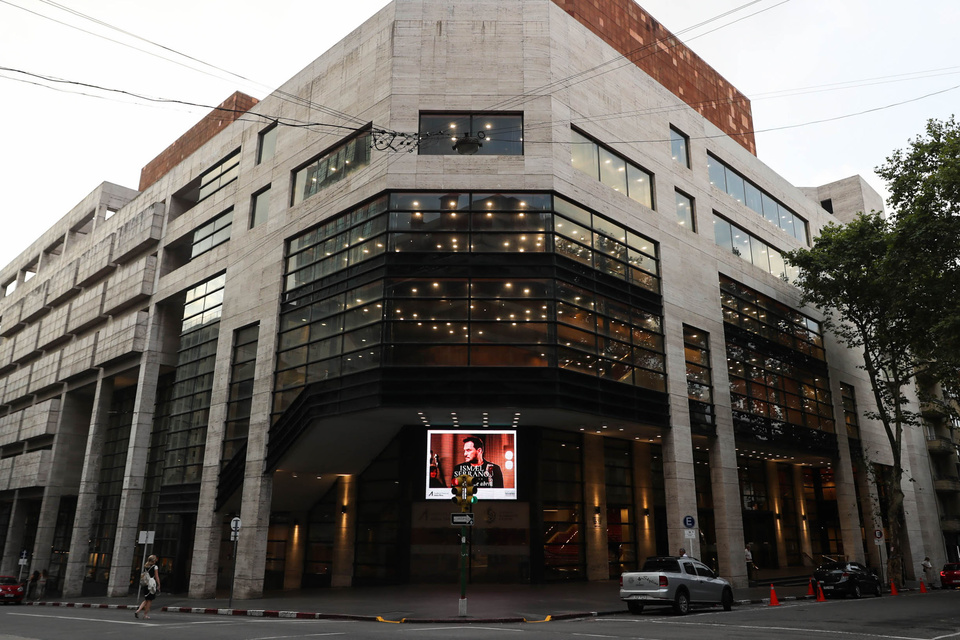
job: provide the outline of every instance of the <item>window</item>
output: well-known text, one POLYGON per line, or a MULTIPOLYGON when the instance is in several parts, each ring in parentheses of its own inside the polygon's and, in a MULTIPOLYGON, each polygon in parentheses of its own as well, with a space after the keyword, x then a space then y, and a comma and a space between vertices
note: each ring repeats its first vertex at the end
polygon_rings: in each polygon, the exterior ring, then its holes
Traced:
POLYGON ((17 280, 13 279, 8 282, 3 286, 4 294, 6 296, 10 296, 16 290, 17 284, 17 280))
POLYGON ((250 228, 254 228, 267 221, 270 201, 270 186, 255 194, 252 199, 250 222, 250 228))
POLYGON ((674 161, 689 169, 690 167, 690 161, 688 152, 689 144, 689 138, 678 130, 670 126, 671 155, 674 161))
POLYGON ((859 440, 860 438, 860 433, 858 412, 854 387, 840 382, 840 388, 847 434, 849 438, 859 440))
POLYGON ((229 240, 231 235, 233 209, 231 208, 214 219, 194 231, 190 257, 191 260, 196 257, 229 240))
POLYGON ((797 267, 786 264, 780 251, 748 233, 744 230, 715 214, 713 220, 716 245, 726 249, 746 261, 787 282, 794 281, 800 275, 797 267))
POLYGON ((696 231, 695 226, 693 199, 678 190, 675 191, 676 205, 676 212, 678 224, 692 231, 696 231))
POLYGON ((573 167, 587 174, 649 208, 654 209, 653 194, 653 174, 634 164, 618 154, 587 137, 576 130, 572 130, 571 158, 573 167))
POLYGON ((710 363, 709 336, 705 331, 684 325, 683 329, 687 384, 691 426, 703 426, 708 427, 714 425, 714 418, 712 392, 712 377, 710 363))
POLYGON ((820 202, 822 208, 826 211, 832 214, 834 212, 832 200, 831 198, 827 198, 820 202))
POLYGON ((105 211, 104 217, 104 221, 105 220, 109 219, 115 215, 118 211, 117 209, 108 207, 105 211))
POLYGON ((258 134, 258 142, 257 159, 256 164, 258 165, 273 158, 275 150, 277 135, 279 128, 275 123, 258 134))
POLYGON ((294 206, 328 186, 342 180, 370 163, 372 138, 370 131, 364 131, 324 152, 293 172, 293 192, 290 204, 294 206))
POLYGON ((710 183, 726 193, 790 235, 809 246, 807 221, 793 212, 713 155, 708 154, 707 160, 710 183))
POLYGON ((523 114, 453 112, 451 113, 421 113, 419 126, 420 138, 418 149, 419 155, 458 155, 458 151, 453 147, 458 138, 468 135, 479 137, 481 146, 475 155, 523 155, 523 114))
POLYGON ((174 194, 170 213, 171 219, 175 219, 201 202, 220 191, 237 180, 239 173, 240 149, 236 148, 223 159, 211 167, 174 194))

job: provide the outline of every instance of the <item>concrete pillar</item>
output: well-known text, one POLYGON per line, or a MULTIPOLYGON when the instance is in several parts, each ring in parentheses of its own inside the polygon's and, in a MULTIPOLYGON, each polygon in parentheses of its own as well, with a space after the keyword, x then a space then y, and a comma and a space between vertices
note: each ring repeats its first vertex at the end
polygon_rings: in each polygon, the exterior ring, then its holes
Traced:
POLYGON ((289 590, 299 589, 302 584, 304 569, 304 562, 307 546, 306 534, 308 529, 307 522, 308 511, 301 511, 292 514, 294 518, 288 533, 284 569, 283 588, 289 590))
POLYGON ((86 571, 92 525, 95 512, 102 460, 102 452, 105 432, 108 426, 108 417, 113 396, 114 384, 112 378, 105 378, 102 369, 97 381, 84 451, 84 458, 80 476, 77 508, 72 533, 63 585, 63 595, 68 597, 81 595, 86 571))
POLYGON ((35 567, 41 570, 49 568, 55 531, 60 508, 61 496, 72 495, 79 487, 91 417, 92 399, 75 392, 62 395, 61 406, 52 453, 52 459, 48 483, 44 490, 33 553, 35 567))
POLYGON ((354 568, 357 512, 358 481, 356 476, 340 476, 336 490, 340 513, 335 515, 336 519, 332 558, 331 577, 331 587, 351 587, 354 568))
MULTIPOLYGON (((129 593, 131 573, 136 553, 144 484, 153 427, 156 400, 162 354, 157 350, 151 349, 144 352, 139 370, 133 416, 124 472, 108 588, 107 596, 124 596, 129 593)), ((156 319, 159 312, 154 306, 150 326, 158 330, 156 319)), ((150 340, 151 346, 159 344, 159 339, 150 340)))
POLYGON ((886 552, 881 559, 881 546, 875 543, 875 531, 884 529, 879 509, 879 498, 876 484, 872 478, 872 474, 865 470, 859 474, 857 479, 860 489, 861 502, 860 507, 866 533, 869 539, 867 549, 867 564, 873 568, 886 570, 886 552))
POLYGON ((609 558, 607 537, 605 475, 603 439, 600 435, 585 434, 583 442, 584 517, 584 542, 586 554, 587 579, 592 581, 609 579, 609 558))
POLYGON ((834 475, 841 532, 841 538, 846 559, 850 561, 865 562, 863 548, 855 485, 856 480, 854 473, 845 429, 843 433, 838 434, 839 460, 834 469, 834 475))
POLYGON ((222 526, 222 515, 216 512, 217 491, 221 466, 220 462, 225 428, 234 339, 234 328, 221 321, 219 331, 210 408, 208 416, 200 492, 189 582, 189 595, 193 598, 210 598, 216 595, 222 526))
POLYGON ((20 490, 15 490, 14 497, 3 553, 3 559, 0 567, 5 575, 20 576, 20 566, 18 562, 23 544, 27 513, 26 505, 20 490))
POLYGON ((793 476, 794 488, 796 499, 797 519, 800 524, 800 543, 803 561, 804 566, 813 566, 816 562, 812 555, 812 545, 810 531, 811 523, 807 517, 807 512, 804 487, 803 473, 803 469, 801 465, 793 465, 793 476))
POLYGON ((783 509, 778 469, 777 462, 765 461, 765 472, 767 483, 767 490, 769 502, 769 507, 774 513, 774 517, 777 552, 777 557, 778 567, 787 567, 787 557, 782 527, 782 513, 783 509))
POLYGON ((736 587, 746 587, 748 583, 744 554, 745 543, 743 529, 743 521, 735 441, 729 405, 723 406, 717 405, 718 422, 717 429, 717 436, 710 448, 710 466, 718 551, 719 573, 730 581, 736 587))
POLYGON ((643 559, 656 554, 655 517, 653 483, 651 468, 651 452, 649 444, 634 441, 632 446, 633 474, 636 520, 638 562, 642 565, 643 559))
POLYGON ((699 537, 686 538, 684 521, 687 516, 693 517, 695 522, 694 530, 698 525, 694 465, 687 399, 685 393, 681 402, 674 402, 670 410, 673 416, 671 428, 665 431, 663 438, 663 460, 667 526, 670 553, 675 555, 680 547, 684 547, 690 556, 699 557, 699 537))

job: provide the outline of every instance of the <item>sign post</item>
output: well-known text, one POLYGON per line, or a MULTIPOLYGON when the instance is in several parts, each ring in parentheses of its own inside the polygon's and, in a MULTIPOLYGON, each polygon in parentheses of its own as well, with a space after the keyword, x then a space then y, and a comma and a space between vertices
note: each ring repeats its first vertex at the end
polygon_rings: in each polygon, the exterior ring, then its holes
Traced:
POLYGON ((874 541, 878 548, 880 562, 881 582, 886 583, 885 576, 883 555, 884 539, 884 533, 880 528, 875 531, 875 537, 874 541))
MULTIPOLYGON (((142 554, 141 571, 142 572, 146 560, 147 552, 147 545, 153 545, 155 538, 155 531, 139 531, 138 538, 138 544, 144 545, 142 554)), ((138 589, 137 600, 139 603, 142 586, 140 583, 139 574, 137 576, 138 589)))
POLYGON ((22 575, 24 568, 28 561, 28 551, 25 549, 23 549, 20 554, 18 563, 19 567, 18 582, 22 582, 22 575))
POLYGON ((231 581, 231 590, 228 608, 232 608, 232 602, 234 594, 234 586, 236 579, 237 553, 239 534, 242 524, 240 517, 234 517, 231 521, 230 525, 231 533, 231 539, 233 542, 233 578, 231 581))

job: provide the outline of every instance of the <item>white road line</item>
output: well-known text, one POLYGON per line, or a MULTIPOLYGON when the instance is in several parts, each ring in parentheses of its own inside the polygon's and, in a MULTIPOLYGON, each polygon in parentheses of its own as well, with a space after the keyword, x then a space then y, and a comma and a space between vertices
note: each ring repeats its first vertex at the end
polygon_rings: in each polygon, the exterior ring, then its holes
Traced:
POLYGON ((418 631, 422 632, 427 631, 437 631, 462 630, 466 629, 473 630, 487 630, 494 631, 517 632, 524 632, 524 629, 517 629, 501 627, 489 627, 473 626, 465 627, 463 624, 446 627, 437 626, 418 628, 403 628, 402 631, 418 631))
POLYGON ((288 638, 316 637, 342 635, 345 635, 344 632, 326 632, 328 633, 305 634, 293 636, 276 636, 262 637, 251 639, 252 640, 280 640, 288 638))
MULTIPOLYGON (((790 631, 825 634, 832 635, 843 635, 861 637, 879 638, 891 640, 931 640, 926 638, 921 638, 910 636, 898 636, 878 634, 874 634, 863 632, 854 632, 808 628, 800 628, 773 626, 747 625, 733 625, 714 623, 680 622, 672 621, 661 621, 652 619, 648 621, 655 624, 670 624, 690 626, 705 626, 727 628, 739 628, 753 630, 790 631)), ((955 636, 959 634, 951 634, 955 636)))
POLYGON ((956 633, 949 634, 933 637, 935 638, 929 639, 932 640, 941 640, 946 638, 950 638, 960 636, 960 632, 956 632, 956 633))
POLYGON ((329 633, 306 634, 302 635, 290 636, 275 636, 255 638, 250 640, 280 640, 290 638, 316 637, 327 636, 344 635, 344 632, 327 632, 329 633))
POLYGON ((616 638, 619 636, 614 636, 594 634, 573 633, 570 635, 577 636, 587 637, 602 638, 616 638))
POLYGON ((79 617, 59 616, 23 613, 10 613, 6 615, 16 616, 35 617, 50 619, 75 620, 81 621, 98 622, 144 626, 151 626, 149 623, 145 622, 114 620, 107 618, 87 618, 79 617))

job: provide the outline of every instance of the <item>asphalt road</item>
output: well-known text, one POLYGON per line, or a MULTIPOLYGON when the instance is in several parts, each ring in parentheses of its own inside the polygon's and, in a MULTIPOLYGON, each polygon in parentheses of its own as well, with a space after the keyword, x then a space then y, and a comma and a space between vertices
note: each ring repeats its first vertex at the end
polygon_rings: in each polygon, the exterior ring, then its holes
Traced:
POLYGON ((255 618, 157 612, 150 621, 138 620, 127 610, 37 608, 8 606, 0 608, 0 640, 106 640, 134 638, 148 640, 293 640, 303 638, 341 638, 478 639, 505 638, 530 640, 602 638, 644 640, 718 639, 723 640, 803 640, 836 638, 851 640, 960 640, 960 591, 924 593, 858 600, 796 601, 773 607, 760 605, 738 606, 731 613, 715 609, 697 611, 680 618, 666 609, 650 609, 637 617, 625 614, 578 620, 507 624, 396 624, 373 622, 255 618))

